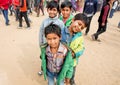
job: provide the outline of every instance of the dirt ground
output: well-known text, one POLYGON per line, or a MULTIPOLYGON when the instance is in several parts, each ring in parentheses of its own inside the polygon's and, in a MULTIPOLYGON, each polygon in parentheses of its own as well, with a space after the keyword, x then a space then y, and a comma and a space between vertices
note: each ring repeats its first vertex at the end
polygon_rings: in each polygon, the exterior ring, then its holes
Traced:
MULTIPOLYGON (((39 60, 40 51, 38 43, 38 35, 41 22, 47 17, 47 12, 45 16, 36 17, 36 16, 35 12, 33 14, 29 16, 32 21, 30 30, 25 28, 19 29, 17 29, 19 23, 15 21, 15 17, 13 16, 9 16, 11 26, 5 26, 4 21, 4 19, 2 15, 0 15, 0 85, 47 85, 47 81, 43 80, 43 76, 39 76, 38 73, 40 70, 40 58, 39 60)), ((76 76, 75 75, 76 83, 78 85, 120 85, 120 29, 116 27, 118 26, 117 25, 120 20, 120 12, 116 12, 113 17, 113 18, 108 20, 108 24, 107 31, 101 35, 100 36, 101 42, 92 41, 91 36, 92 34, 96 32, 98 25, 97 18, 98 20, 99 12, 93 17, 93 18, 89 34, 86 36, 82 35, 84 36, 85 46, 85 50, 84 54, 80 58, 79 63, 77 67, 76 76)), ((23 22, 24 26, 26 26, 26 22, 23 22)), ((83 29, 83 33, 84 35, 84 31, 83 29)))

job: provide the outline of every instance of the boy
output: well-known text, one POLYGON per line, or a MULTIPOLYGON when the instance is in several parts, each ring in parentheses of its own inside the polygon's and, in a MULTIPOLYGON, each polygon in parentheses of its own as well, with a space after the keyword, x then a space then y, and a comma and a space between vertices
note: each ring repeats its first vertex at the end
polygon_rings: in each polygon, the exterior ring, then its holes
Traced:
POLYGON ((72 3, 70 1, 66 1, 62 3, 61 6, 61 12, 62 14, 59 19, 63 21, 65 26, 66 26, 68 29, 74 16, 70 13, 72 13, 72 3))
POLYGON ((100 41, 98 38, 99 35, 106 31, 107 25, 107 20, 110 8, 110 4, 111 6, 114 0, 106 0, 106 4, 104 5, 103 6, 98 20, 99 26, 97 32, 92 35, 92 39, 96 41, 97 41, 101 42, 100 41))
POLYGON ((52 23, 46 27, 44 33, 45 33, 46 41, 48 42, 42 45, 41 46, 41 51, 42 67, 44 75, 45 80, 47 75, 48 79, 48 85, 54 85, 55 83, 55 78, 56 80, 56 85, 64 85, 64 80, 66 80, 66 85, 70 84, 69 83, 70 78, 72 77, 73 69, 73 60, 71 50, 67 47, 68 46, 60 42, 61 34, 61 28, 59 26, 52 23))
MULTIPOLYGON (((47 6, 47 10, 49 17, 43 21, 41 27, 40 26, 39 39, 39 45, 40 45, 46 42, 46 40, 44 34, 44 28, 50 24, 52 21, 55 25, 56 24, 63 29, 64 27, 64 23, 60 20, 58 19, 57 15, 59 12, 59 4, 55 1, 50 1, 47 6)), ((41 75, 41 72, 37 73, 41 75)))
POLYGON ((63 34, 64 38, 62 38, 62 41, 70 41, 68 43, 70 47, 72 50, 72 54, 74 57, 74 62, 73 75, 70 81, 70 83, 71 85, 75 85, 75 80, 74 79, 76 66, 78 62, 79 57, 83 54, 84 49, 84 45, 82 33, 81 31, 88 25, 89 21, 87 17, 83 14, 80 13, 75 15, 71 24, 69 28, 69 31, 70 35, 68 35, 64 32, 62 32, 62 36, 63 34), (69 38, 66 37, 70 36, 69 37, 69 38))

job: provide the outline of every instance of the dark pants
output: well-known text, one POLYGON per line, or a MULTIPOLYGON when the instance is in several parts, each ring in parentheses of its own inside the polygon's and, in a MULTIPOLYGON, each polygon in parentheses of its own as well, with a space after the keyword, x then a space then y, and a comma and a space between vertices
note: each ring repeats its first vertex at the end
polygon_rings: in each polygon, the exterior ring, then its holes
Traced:
POLYGON ((18 6, 15 10, 15 13, 16 21, 19 19, 20 13, 18 6))
POLYGON ((70 80, 70 85, 73 85, 71 84, 75 83, 74 77, 75 78, 76 67, 77 66, 73 67, 73 74, 71 79, 70 80))
POLYGON ((89 17, 88 16, 89 21, 88 25, 86 29, 85 34, 89 34, 88 33, 90 29, 90 24, 93 16, 89 17))
POLYGON ((40 12, 41 9, 43 16, 44 14, 44 7, 42 6, 38 6, 37 11, 37 16, 39 16, 40 12))
POLYGON ((10 15, 14 14, 11 12, 13 12, 12 8, 13 10, 13 6, 11 5, 9 6, 10 14, 10 15))
POLYGON ((22 18, 23 16, 27 25, 27 27, 30 27, 30 25, 27 14, 27 10, 26 12, 20 12, 19 19, 19 26, 22 27, 22 18))
POLYGON ((107 23, 104 24, 106 25, 102 26, 102 23, 99 23, 99 26, 97 31, 94 35, 96 40, 97 40, 99 35, 106 31, 107 25, 107 23))

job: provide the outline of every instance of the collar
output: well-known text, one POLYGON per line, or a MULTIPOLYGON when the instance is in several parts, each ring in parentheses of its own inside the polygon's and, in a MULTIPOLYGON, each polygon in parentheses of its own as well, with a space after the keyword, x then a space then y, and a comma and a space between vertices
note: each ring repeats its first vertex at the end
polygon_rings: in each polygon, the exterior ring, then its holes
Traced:
MULTIPOLYGON (((63 46, 60 42, 57 53, 63 53, 63 48, 62 50, 63 46)), ((52 53, 50 49, 50 47, 49 45, 46 49, 47 54, 48 53, 52 53)))

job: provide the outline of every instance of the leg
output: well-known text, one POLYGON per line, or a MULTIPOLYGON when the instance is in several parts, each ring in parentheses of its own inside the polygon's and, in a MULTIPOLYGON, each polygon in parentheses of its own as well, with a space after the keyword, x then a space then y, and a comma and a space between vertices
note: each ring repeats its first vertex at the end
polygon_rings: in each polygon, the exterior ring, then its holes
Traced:
POLYGON ((70 80, 70 85, 76 85, 75 82, 74 78, 75 78, 76 67, 73 67, 73 74, 71 79, 70 80))
POLYGON ((23 14, 24 13, 20 12, 19 17, 19 27, 22 27, 22 18, 23 14))
POLYGON ((95 36, 95 40, 97 40, 99 35, 106 31, 107 26, 107 22, 103 27, 101 24, 102 23, 99 23, 99 27, 97 31, 94 35, 95 36))
POLYGON ((48 71, 47 70, 48 81, 48 85, 54 85, 54 74, 48 71))
POLYGON ((2 10, 4 18, 5 18, 5 24, 8 25, 9 25, 8 12, 8 10, 2 10))
POLYGON ((88 16, 89 22, 85 32, 85 35, 87 35, 90 29, 90 24, 93 16, 89 17, 88 16))
POLYGON ((27 27, 30 27, 30 25, 27 14, 27 10, 26 12, 23 12, 23 15, 27 25, 27 27))
POLYGON ((39 17, 40 11, 40 7, 38 5, 37 10, 37 17, 39 17))
POLYGON ((42 5, 40 8, 42 12, 43 16, 44 14, 44 7, 42 5))
POLYGON ((113 9, 111 9, 109 17, 110 18, 114 17, 113 16, 113 14, 115 10, 113 9))

